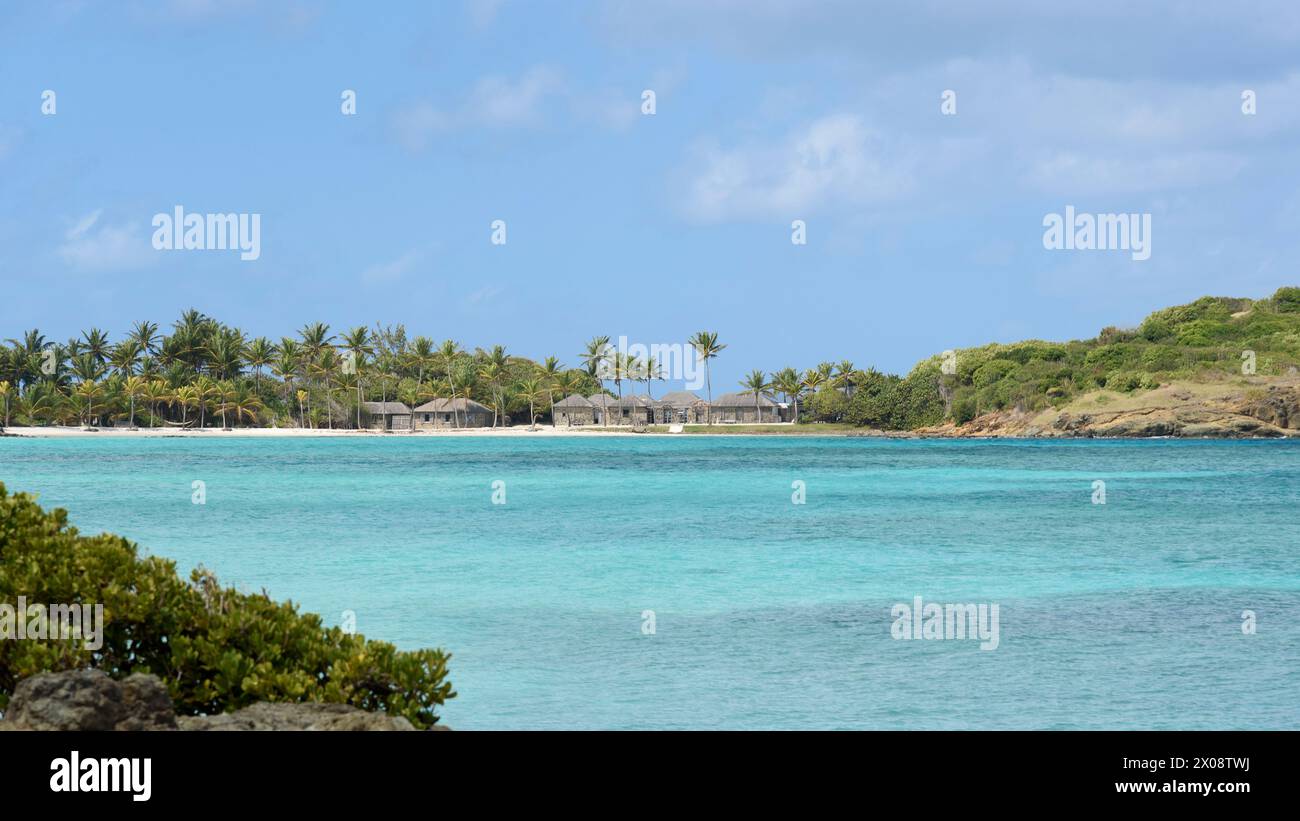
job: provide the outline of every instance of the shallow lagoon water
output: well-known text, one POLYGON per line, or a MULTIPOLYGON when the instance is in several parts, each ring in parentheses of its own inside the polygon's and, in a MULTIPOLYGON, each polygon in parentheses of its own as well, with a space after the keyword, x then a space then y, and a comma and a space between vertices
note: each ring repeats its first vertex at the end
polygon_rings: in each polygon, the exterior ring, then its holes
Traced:
POLYGON ((202 434, 162 439, 0 439, 0 482, 65 508, 83 532, 119 532, 187 570, 201 562, 227 583, 293 600, 333 624, 354 610, 359 632, 406 647, 441 646, 453 653, 450 676, 460 694, 442 712, 448 725, 469 728, 1300 728, 1300 441, 967 441, 738 436, 521 439, 517 437, 202 438, 202 434), (976 640, 901 641, 891 638, 891 607, 919 596, 936 603, 997 603, 1000 611, 999 647, 983 652, 976 640), (1256 612, 1257 633, 1242 634, 1242 611, 1256 612), (195 479, 206 485, 206 505, 190 502, 195 479), (1092 504, 1096 479, 1106 483, 1106 505, 1092 504), (806 504, 792 504, 794 481, 806 483, 806 504), (505 505, 492 504, 495 481, 505 482, 505 505), (645 611, 653 611, 655 633, 644 634, 645 611))

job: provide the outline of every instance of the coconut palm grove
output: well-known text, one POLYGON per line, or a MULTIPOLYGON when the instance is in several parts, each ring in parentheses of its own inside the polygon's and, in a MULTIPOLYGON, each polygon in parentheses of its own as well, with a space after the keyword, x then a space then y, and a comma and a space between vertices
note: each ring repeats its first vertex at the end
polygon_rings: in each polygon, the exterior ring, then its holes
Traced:
MULTIPOLYGON (((364 403, 396 401, 412 407, 433 398, 470 399, 491 410, 491 427, 552 422, 552 405, 569 395, 652 393, 665 376, 659 362, 615 352, 608 335, 596 336, 570 357, 551 355, 539 361, 510 353, 501 345, 468 350, 455 341, 410 334, 404 326, 357 326, 341 332, 317 321, 277 340, 255 337, 191 308, 165 330, 156 322, 140 321, 119 338, 98 327, 60 343, 32 328, 0 345, 0 392, 5 426, 98 425, 199 428, 276 427, 339 429, 364 427, 364 403)), ((1105 327, 1095 339, 1066 342, 1029 341, 948 351, 920 361, 906 377, 857 367, 852 360, 827 361, 808 368, 753 369, 739 384, 742 396, 780 397, 789 405, 794 423, 836 423, 886 430, 909 430, 946 421, 960 423, 1003 410, 1033 411, 1062 406, 1085 392, 1101 389, 1135 395, 1178 380, 1207 381, 1239 373, 1245 350, 1259 376, 1286 375, 1300 365, 1300 287, 1283 287, 1267 298, 1208 297, 1152 313, 1138 328, 1105 327)), ((700 331, 686 341, 705 366, 728 349, 716 332, 700 331)))

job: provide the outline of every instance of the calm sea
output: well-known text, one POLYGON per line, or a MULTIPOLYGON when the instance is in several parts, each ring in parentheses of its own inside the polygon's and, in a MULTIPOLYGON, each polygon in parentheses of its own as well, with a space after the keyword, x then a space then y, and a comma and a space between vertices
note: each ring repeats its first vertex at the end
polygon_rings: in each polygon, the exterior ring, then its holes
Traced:
POLYGON ((65 508, 83 532, 119 532, 187 570, 201 562, 230 584, 292 600, 336 625, 353 610, 359 632, 409 648, 440 645, 452 653, 452 680, 460 694, 443 711, 448 725, 468 728, 1300 728, 1300 442, 1106 441, 927 441, 773 437, 214 439, 191 437, 154 440, 0 440, 0 481, 65 508), (891 608, 917 596, 926 602, 999 605, 999 646, 986 651, 974 640, 895 640, 891 608), (205 483, 206 505, 192 504, 194 481, 205 483), (1243 633, 1243 611, 1254 611, 1254 634, 1243 633), (801 481, 807 501, 792 502, 801 481))

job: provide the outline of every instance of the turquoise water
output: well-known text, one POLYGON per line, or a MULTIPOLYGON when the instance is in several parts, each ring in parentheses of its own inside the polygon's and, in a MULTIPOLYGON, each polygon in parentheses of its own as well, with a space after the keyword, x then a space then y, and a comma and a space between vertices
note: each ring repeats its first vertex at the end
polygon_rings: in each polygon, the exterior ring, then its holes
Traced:
POLYGON ((336 625, 352 609, 360 632, 404 647, 441 646, 452 652, 452 680, 460 694, 443 711, 448 725, 467 728, 1300 728, 1300 442, 1114 441, 1018 442, 716 436, 671 438, 413 438, 0 440, 0 481, 65 508, 83 532, 118 532, 187 569, 202 562, 229 583, 293 600, 336 625), (890 607, 918 595, 937 603, 998 603, 1000 646, 981 652, 977 642, 892 640, 890 607), (1258 633, 1242 634, 1242 610, 1256 612, 1258 633), (191 504, 193 480, 206 482, 207 504, 191 504), (795 480, 806 482, 807 504, 791 504, 795 480), (1092 504, 1094 480, 1106 482, 1106 505, 1092 504), (496 480, 505 482, 506 504, 491 503, 496 480), (646 610, 654 610, 655 634, 642 634, 646 610))

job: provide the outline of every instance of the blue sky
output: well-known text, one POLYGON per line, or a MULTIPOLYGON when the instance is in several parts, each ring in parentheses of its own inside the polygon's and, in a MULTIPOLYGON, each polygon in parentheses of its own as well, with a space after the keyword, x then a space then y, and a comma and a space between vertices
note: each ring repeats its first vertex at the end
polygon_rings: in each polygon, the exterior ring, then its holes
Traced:
POLYGON ((168 324, 186 307, 274 338, 318 319, 335 327, 402 322, 414 333, 573 363, 585 341, 598 333, 663 344, 709 328, 730 346, 715 365, 714 387, 731 387, 750 368, 808 367, 827 359, 904 372, 918 359, 948 348, 1024 338, 1076 339, 1204 294, 1262 296, 1300 280, 1294 264, 1300 245, 1300 7, 1292 3, 1207 4, 1096 2, 881 3, 750 0, 384 3, 382 16, 361 3, 239 0, 52 2, 0 6, 0 339, 34 326, 60 340, 95 325, 119 336, 140 318, 168 324), (254 262, 223 251, 155 252, 150 220, 178 204, 188 211, 261 213, 262 255, 254 262), (1137 262, 1121 251, 1045 251, 1042 219, 1069 206, 1083 212, 1152 214, 1152 258, 1137 262), (342 90, 357 91, 357 115, 340 113, 342 90), (807 222, 808 244, 789 242, 794 219, 807 222), (944 89, 957 92, 957 115, 939 112, 944 89), (494 219, 507 221, 507 244, 489 242, 494 219), (640 113, 642 90, 657 92, 656 114, 640 113), (56 91, 57 114, 41 114, 43 90, 56 91), (1256 92, 1257 114, 1242 114, 1242 90, 1256 92))

